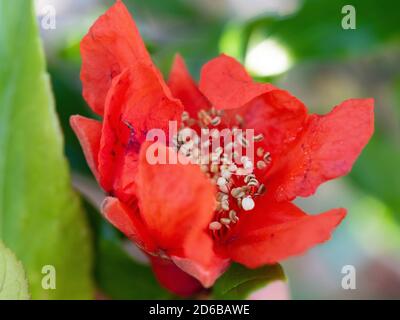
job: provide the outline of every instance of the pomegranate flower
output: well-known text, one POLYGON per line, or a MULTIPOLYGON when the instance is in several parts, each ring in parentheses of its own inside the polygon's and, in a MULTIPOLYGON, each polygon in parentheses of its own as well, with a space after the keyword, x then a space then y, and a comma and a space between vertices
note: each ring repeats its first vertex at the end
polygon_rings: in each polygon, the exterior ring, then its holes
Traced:
MULTIPOLYGON (((102 206, 103 215, 148 255, 157 278, 167 288, 180 295, 189 295, 204 287, 210 287, 232 261, 254 268, 267 264, 274 264, 291 256, 300 254, 315 245, 329 239, 333 230, 345 216, 346 209, 333 209, 318 215, 308 215, 290 201, 299 196, 306 197, 314 194, 319 185, 324 182, 347 174, 373 132, 373 99, 352 99, 344 101, 326 115, 309 114, 304 104, 289 93, 272 85, 253 82, 242 66, 233 58, 222 55, 208 62, 202 69, 199 86, 192 80, 181 57, 176 56, 167 84, 154 65, 134 23, 123 3, 118 1, 96 21, 81 43, 83 95, 92 110, 102 117, 102 122, 77 115, 71 117, 71 125, 80 141, 87 161, 95 177, 108 195, 102 206), (196 162, 188 164, 150 164, 145 155, 151 145, 146 139, 146 133, 155 128, 168 131, 170 121, 177 121, 180 132, 189 129, 253 129, 254 160, 242 159, 240 166, 224 158, 227 151, 221 148, 210 153, 211 158, 220 160, 219 165, 196 162)), ((167 144, 158 147, 159 154, 169 155, 172 151, 199 160, 197 153, 188 153, 178 137, 174 144, 167 144)), ((249 142, 244 134, 239 140, 244 145, 249 142)))

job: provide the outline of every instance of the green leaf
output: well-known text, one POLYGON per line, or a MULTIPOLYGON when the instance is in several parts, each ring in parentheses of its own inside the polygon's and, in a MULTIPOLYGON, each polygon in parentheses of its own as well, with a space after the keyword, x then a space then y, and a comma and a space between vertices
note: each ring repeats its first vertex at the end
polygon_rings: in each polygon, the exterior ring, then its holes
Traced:
POLYGON ((279 264, 265 266, 255 269, 250 269, 238 264, 232 264, 228 271, 219 278, 213 288, 213 297, 217 299, 245 299, 253 292, 276 280, 286 280, 284 272, 282 268, 279 264))
POLYGON ((96 264, 96 279, 101 290, 109 297, 113 299, 167 299, 172 296, 158 284, 150 267, 133 260, 123 249, 120 242, 104 239, 99 240, 98 254, 96 264))
POLYGON ((381 45, 392 41, 398 43, 400 32, 398 21, 398 13, 400 9, 400 3, 395 0, 376 1, 372 0, 354 0, 350 2, 346 0, 321 1, 317 0, 306 0, 299 2, 300 8, 292 14, 285 16, 268 14, 249 21, 242 32, 244 36, 236 40, 243 41, 246 47, 249 43, 252 34, 263 33, 265 38, 271 37, 287 49, 291 55, 298 60, 315 59, 339 59, 363 55, 367 52, 371 53, 381 45), (342 14, 342 8, 346 5, 353 5, 356 11, 356 30, 344 30, 340 24, 345 14, 342 14))
POLYGON ((173 296, 159 285, 150 267, 134 260, 123 247, 123 242, 124 236, 116 229, 107 222, 98 211, 88 201, 84 201, 84 205, 90 219, 91 226, 95 236, 95 276, 97 285, 103 294, 109 298, 116 299, 167 299, 173 296))
POLYGON ((28 284, 26 279, 24 270, 22 265, 11 251, 3 245, 3 244, 0 240, 0 300, 25 300, 29 299, 28 284))
POLYGON ((4 242, 21 260, 25 268, 30 285, 31 294, 33 299, 87 299, 92 297, 91 262, 91 238, 79 199, 72 190, 68 168, 63 153, 63 140, 54 108, 54 104, 47 73, 32 1, 24 0, 0 0, 0 78, 0 237, 4 242), (42 268, 47 265, 53 265, 56 271, 56 289, 45 290, 41 284, 43 276, 42 268))
POLYGON ((385 202, 392 210, 398 223, 400 223, 400 199, 399 195, 400 185, 400 174, 398 168, 400 161, 400 149, 387 141, 381 139, 375 132, 375 135, 363 152, 353 168, 350 177, 357 186, 369 193, 376 196, 385 202))

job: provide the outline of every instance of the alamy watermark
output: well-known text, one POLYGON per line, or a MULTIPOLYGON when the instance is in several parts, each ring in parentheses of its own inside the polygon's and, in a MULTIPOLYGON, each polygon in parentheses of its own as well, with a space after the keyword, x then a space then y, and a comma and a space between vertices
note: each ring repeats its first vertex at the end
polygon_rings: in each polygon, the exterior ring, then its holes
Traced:
POLYGON ((168 137, 163 129, 153 129, 148 132, 146 136, 146 141, 157 142, 149 146, 146 152, 146 158, 149 164, 192 164, 205 165, 227 163, 237 165, 241 165, 243 170, 237 173, 246 175, 248 170, 253 169, 255 154, 255 143, 260 137, 254 133, 253 129, 226 128, 221 130, 214 128, 202 128, 198 131, 188 127, 178 130, 178 123, 170 120, 168 137), (160 152, 160 147, 167 145, 171 147, 168 153, 160 152))
POLYGON ((342 277, 341 285, 343 290, 355 290, 356 288, 356 268, 352 265, 346 265, 342 267, 341 273, 346 275, 342 277))
POLYGON ((56 288, 56 270, 54 266, 52 265, 44 265, 42 268, 41 272, 44 276, 42 278, 41 285, 43 289, 48 290, 55 290, 56 288))
POLYGON ((53 5, 46 5, 38 9, 38 13, 40 17, 40 25, 42 29, 47 30, 55 30, 57 26, 56 23, 57 14, 56 9, 53 5))
POLYGON ((343 19, 342 17, 341 25, 344 30, 349 30, 349 29, 353 30, 356 29, 356 10, 354 6, 350 5, 346 5, 342 7, 341 13, 344 14, 343 19))

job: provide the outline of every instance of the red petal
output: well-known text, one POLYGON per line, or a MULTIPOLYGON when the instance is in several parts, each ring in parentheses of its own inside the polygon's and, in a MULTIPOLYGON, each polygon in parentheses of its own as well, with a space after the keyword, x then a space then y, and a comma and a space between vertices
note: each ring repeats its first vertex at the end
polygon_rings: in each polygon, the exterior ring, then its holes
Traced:
POLYGON ((241 64, 233 58, 224 55, 220 55, 203 66, 201 73, 200 82, 199 86, 201 91, 211 102, 216 109, 235 109, 243 106, 255 98, 271 90, 275 89, 272 85, 268 84, 255 83, 245 70, 241 64))
MULTIPOLYGON (((208 179, 201 171, 198 165, 170 164, 150 164, 147 159, 148 147, 151 144, 147 143, 142 148, 138 173, 136 180, 139 203, 142 217, 160 248, 166 251, 171 255, 178 252, 185 253, 185 246, 205 232, 212 217, 215 206, 215 189, 208 179)), ((165 156, 173 150, 160 144, 154 145, 158 147, 158 154, 160 158, 165 156)), ((211 252, 198 252, 199 259, 208 257, 211 252)))
POLYGON ((197 114, 200 109, 209 109, 209 103, 199 90, 196 84, 190 75, 183 59, 178 53, 175 57, 169 78, 168 85, 172 93, 176 98, 180 99, 186 111, 193 117, 197 117, 197 114))
POLYGON ((269 84, 255 83, 240 63, 233 59, 222 54, 221 56, 209 62, 203 67, 200 84, 200 88, 216 108, 225 109, 223 120, 228 127, 237 122, 236 117, 238 115, 242 116, 244 120, 244 125, 246 129, 254 129, 256 134, 262 133, 265 138, 259 146, 261 146, 272 154, 273 159, 277 158, 302 130, 307 118, 307 110, 304 104, 299 100, 286 91, 278 89, 269 84))
POLYGON ((102 208, 102 213, 107 220, 145 251, 150 253, 155 252, 157 248, 151 238, 146 227, 143 223, 140 218, 139 212, 137 207, 133 206, 128 207, 116 198, 108 197, 103 201, 102 208))
POLYGON ((313 194, 321 183, 347 174, 372 135, 374 128, 373 99, 350 99, 337 106, 328 114, 324 116, 312 115, 309 120, 308 126, 293 149, 289 150, 285 159, 280 160, 282 166, 271 178, 270 190, 276 190, 276 198, 280 201, 293 199, 297 196, 308 196, 313 194))
POLYGON ((134 193, 134 182, 136 171, 138 154, 141 144, 146 138, 148 131, 154 128, 168 134, 169 121, 175 121, 179 122, 183 108, 179 100, 174 99, 159 74, 146 65, 137 64, 136 66, 126 70, 113 80, 113 84, 107 96, 99 158, 100 183, 106 191, 115 193, 123 201, 127 203, 134 193))
MULTIPOLYGON (((201 264, 194 260, 188 258, 184 258, 176 256, 171 256, 172 261, 180 268, 184 271, 200 281, 203 286, 207 288, 211 287, 219 277, 228 267, 230 263, 229 259, 222 258, 215 254, 207 265, 201 264)), ((192 250, 197 250, 202 251, 204 250, 199 250, 199 243, 197 243, 197 248, 194 244, 192 250)))
POLYGON ((98 179, 98 156, 100 145, 102 123, 98 121, 77 115, 70 117, 70 124, 73 130, 78 138, 84 153, 87 162, 94 176, 98 179))
POLYGON ((245 128, 254 129, 256 134, 263 134, 265 138, 260 144, 265 150, 270 152, 273 159, 277 158, 296 138, 303 129, 306 123, 307 117, 307 110, 305 106, 302 102, 285 90, 276 89, 270 91, 255 99, 239 110, 232 110, 243 114, 245 128))
POLYGON ((200 283, 195 279, 177 267, 174 263, 169 260, 151 256, 150 258, 152 265, 153 272, 154 272, 157 279, 163 287, 176 294, 180 296, 186 297, 192 295, 197 292, 201 291, 203 289, 200 283))
MULTIPOLYGON (((215 192, 214 187, 209 180, 201 171, 198 165, 186 164, 150 164, 146 158, 148 143, 142 149, 137 180, 137 186, 141 215, 158 245, 160 249, 177 262, 181 268, 202 282, 204 286, 210 286, 219 275, 217 263, 222 265, 223 261, 214 254, 213 241, 207 232, 209 223, 214 213, 215 205, 215 192)), ((158 156, 165 158, 168 154, 169 160, 174 151, 160 144, 154 145, 158 147, 158 156)), ((218 268, 223 270, 223 265, 218 268)))
POLYGON ((126 7, 121 1, 117 1, 111 8, 94 23, 89 32, 83 39, 81 43, 82 68, 81 73, 81 78, 83 86, 83 95, 93 111, 101 115, 103 114, 106 96, 114 77, 121 73, 124 69, 138 62, 143 64, 152 65, 150 57, 140 36, 139 32, 126 7))
POLYGON ((254 268, 266 264, 273 264, 294 255, 298 255, 315 245, 329 239, 333 230, 341 221, 344 217, 346 212, 345 209, 334 209, 322 214, 316 215, 307 215, 296 206, 288 202, 275 203, 266 197, 259 200, 254 211, 241 215, 240 220, 237 226, 225 241, 225 250, 232 259, 249 267, 254 268))

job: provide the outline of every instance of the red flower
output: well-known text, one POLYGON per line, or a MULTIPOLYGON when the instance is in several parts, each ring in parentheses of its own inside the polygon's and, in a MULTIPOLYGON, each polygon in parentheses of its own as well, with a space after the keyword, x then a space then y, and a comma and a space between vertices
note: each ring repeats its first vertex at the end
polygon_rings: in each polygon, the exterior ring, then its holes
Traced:
MULTIPOLYGON (((80 141, 89 165, 99 183, 109 195, 104 201, 102 212, 111 223, 123 232, 151 257, 153 269, 161 283, 169 289, 181 295, 191 294, 203 286, 209 288, 232 260, 251 268, 280 261, 290 256, 300 254, 311 247, 330 238, 332 231, 345 216, 345 209, 333 209, 319 215, 308 215, 290 202, 298 196, 306 197, 313 194, 321 183, 347 174, 373 132, 373 99, 350 99, 337 106, 327 115, 308 114, 304 104, 287 92, 268 84, 255 83, 237 61, 224 54, 209 62, 202 69, 199 88, 191 78, 181 57, 176 56, 167 85, 152 62, 136 27, 123 3, 118 2, 96 21, 81 43, 83 95, 91 108, 103 118, 102 122, 78 116, 71 117, 71 124, 80 141), (149 164, 145 156, 149 143, 145 141, 147 132, 155 127, 167 131, 169 120, 176 120, 184 127, 232 128, 236 126, 255 130, 256 157, 253 172, 245 177, 232 175, 232 168, 218 169, 191 164, 149 164), (216 184, 211 181, 213 177, 226 179, 216 184)), ((159 147, 159 152, 167 154, 172 151, 172 146, 159 147)))

